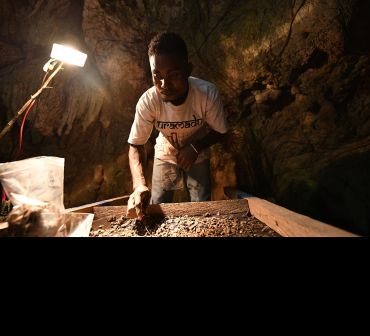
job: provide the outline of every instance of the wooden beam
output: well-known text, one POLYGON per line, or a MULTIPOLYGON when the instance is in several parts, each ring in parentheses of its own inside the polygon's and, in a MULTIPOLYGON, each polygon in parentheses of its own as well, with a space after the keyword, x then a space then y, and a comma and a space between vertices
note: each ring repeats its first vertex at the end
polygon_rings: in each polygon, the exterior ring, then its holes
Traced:
POLYGON ((250 197, 245 199, 249 206, 252 215, 281 235, 287 237, 355 237, 358 236, 346 231, 297 213, 262 199, 255 197, 250 197))

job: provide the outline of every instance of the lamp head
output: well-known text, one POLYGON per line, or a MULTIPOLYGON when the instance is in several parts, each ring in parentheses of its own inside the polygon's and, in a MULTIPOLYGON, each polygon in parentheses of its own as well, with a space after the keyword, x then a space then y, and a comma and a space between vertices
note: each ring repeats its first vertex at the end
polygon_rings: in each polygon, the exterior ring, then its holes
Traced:
POLYGON ((87 54, 78 51, 72 48, 68 47, 58 44, 54 43, 53 46, 51 54, 51 58, 54 59, 67 63, 78 66, 83 67, 85 63, 87 56, 87 54))

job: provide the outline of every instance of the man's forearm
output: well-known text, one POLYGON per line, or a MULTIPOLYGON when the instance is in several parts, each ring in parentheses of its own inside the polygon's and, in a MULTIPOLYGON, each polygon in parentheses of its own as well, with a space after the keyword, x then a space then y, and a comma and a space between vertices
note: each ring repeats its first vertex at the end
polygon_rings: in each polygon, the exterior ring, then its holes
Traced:
POLYGON ((147 185, 146 183, 144 169, 146 162, 146 153, 145 149, 143 145, 138 146, 134 145, 130 145, 129 152, 129 162, 133 183, 133 190, 135 190, 138 186, 143 185, 147 185))
POLYGON ((219 133, 211 129, 206 136, 196 141, 192 142, 192 144, 198 152, 209 147, 218 142, 226 135, 226 133, 224 134, 219 133))

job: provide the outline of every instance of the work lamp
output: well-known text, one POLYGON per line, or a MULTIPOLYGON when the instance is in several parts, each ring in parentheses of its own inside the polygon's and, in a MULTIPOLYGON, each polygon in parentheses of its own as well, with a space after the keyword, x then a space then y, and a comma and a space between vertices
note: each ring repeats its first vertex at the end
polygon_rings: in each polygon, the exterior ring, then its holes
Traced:
POLYGON ((81 67, 83 67, 85 63, 87 56, 87 55, 72 48, 58 44, 54 43, 53 46, 51 54, 51 58, 54 59, 67 63, 81 67))
POLYGON ((22 139, 22 134, 24 122, 29 112, 34 104, 36 99, 41 93, 45 88, 51 88, 48 85, 52 79, 62 68, 64 63, 67 63, 81 67, 83 67, 86 61, 87 55, 74 49, 70 47, 54 43, 52 49, 49 61, 45 63, 43 69, 46 73, 43 80, 40 88, 35 94, 31 95, 31 97, 16 114, 7 124, 1 132, 0 135, 0 140, 4 137, 7 132, 11 129, 13 125, 20 116, 25 113, 23 119, 20 133, 19 150, 21 149, 22 139), (57 66, 55 70, 53 69, 57 66))

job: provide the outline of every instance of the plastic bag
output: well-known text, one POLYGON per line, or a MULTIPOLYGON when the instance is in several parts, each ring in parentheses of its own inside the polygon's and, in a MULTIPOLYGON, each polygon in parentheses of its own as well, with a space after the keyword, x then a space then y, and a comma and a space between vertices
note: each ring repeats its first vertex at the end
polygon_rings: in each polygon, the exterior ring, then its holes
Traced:
POLYGON ((60 228, 58 232, 58 236, 79 237, 88 237, 91 229, 94 216, 94 214, 86 213, 64 213, 64 226, 60 228))
POLYGON ((27 204, 32 206, 37 205, 49 205, 57 209, 64 210, 63 196, 64 190, 63 186, 64 182, 64 158, 42 156, 23 160, 4 163, 0 164, 0 178, 3 188, 9 199, 14 206, 27 204))
POLYGON ((7 218, 8 226, 8 236, 15 237, 85 237, 89 236, 94 215, 85 213, 71 213, 56 211, 51 212, 43 207, 26 205, 15 206, 7 218))
POLYGON ((47 157, 43 156, 17 161, 0 164, 0 180, 4 190, 10 200, 14 206, 7 218, 9 236, 50 237, 84 237, 88 236, 91 228, 94 215, 82 213, 69 213, 65 212, 63 200, 64 166, 64 158, 52 157, 47 157))

